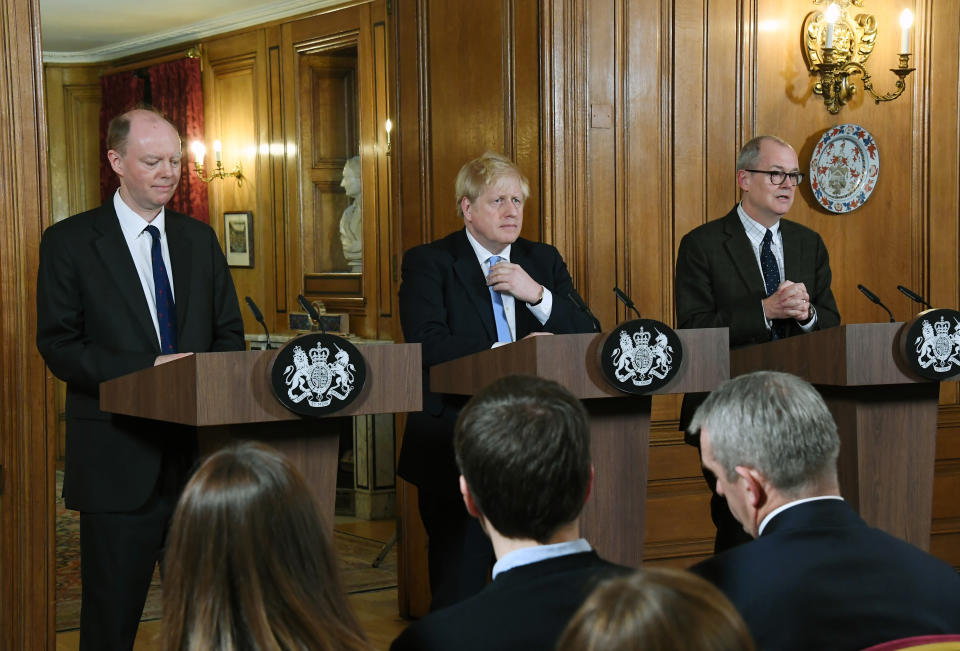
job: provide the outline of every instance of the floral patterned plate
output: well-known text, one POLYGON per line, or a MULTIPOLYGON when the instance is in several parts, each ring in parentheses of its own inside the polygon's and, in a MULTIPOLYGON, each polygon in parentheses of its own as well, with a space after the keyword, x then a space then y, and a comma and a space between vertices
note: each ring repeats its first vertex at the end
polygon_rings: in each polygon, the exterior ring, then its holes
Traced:
POLYGON ((872 193, 877 181, 879 172, 879 156, 876 143, 872 135, 857 124, 843 124, 827 129, 816 146, 811 161, 810 173, 811 185, 815 198, 821 206, 834 213, 849 213, 865 203, 872 193))

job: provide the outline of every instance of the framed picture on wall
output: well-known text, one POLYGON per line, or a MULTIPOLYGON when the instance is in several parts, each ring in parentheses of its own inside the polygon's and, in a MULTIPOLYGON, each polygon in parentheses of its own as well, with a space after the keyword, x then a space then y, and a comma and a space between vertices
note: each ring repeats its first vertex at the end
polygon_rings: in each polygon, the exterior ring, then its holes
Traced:
POLYGON ((254 264, 254 253, 252 223, 252 212, 230 212, 224 213, 224 225, 226 256, 229 267, 241 267, 252 268, 254 264))

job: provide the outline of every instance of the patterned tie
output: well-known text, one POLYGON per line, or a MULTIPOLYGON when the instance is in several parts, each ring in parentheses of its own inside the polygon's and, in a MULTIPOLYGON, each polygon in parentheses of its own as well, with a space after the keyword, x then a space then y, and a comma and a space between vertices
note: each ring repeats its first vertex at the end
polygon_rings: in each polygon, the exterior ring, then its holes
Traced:
POLYGON ((145 229, 152 237, 151 255, 155 290, 157 318, 161 345, 161 353, 165 354, 177 352, 176 324, 176 311, 168 276, 162 255, 159 230, 152 224, 145 229))
MULTIPOLYGON (((513 342, 505 312, 502 297, 500 293, 489 286, 492 302, 498 342, 513 342)), ((495 255, 489 258, 488 261, 491 269, 503 259, 499 256, 495 255)))
MULTIPOLYGON (((776 292, 780 284, 780 276, 778 264, 775 256, 772 250, 772 243, 773 235, 771 231, 767 229, 761 244, 760 253, 760 262, 765 284, 766 295, 768 297, 776 292)), ((785 327, 783 321, 775 319, 772 324, 771 333, 773 339, 785 338, 785 327)))

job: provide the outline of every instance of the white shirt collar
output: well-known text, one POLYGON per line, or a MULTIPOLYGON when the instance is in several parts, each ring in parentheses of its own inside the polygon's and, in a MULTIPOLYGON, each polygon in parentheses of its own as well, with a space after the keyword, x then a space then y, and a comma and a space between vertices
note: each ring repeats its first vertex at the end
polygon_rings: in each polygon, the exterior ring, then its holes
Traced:
POLYGON ((805 498, 786 503, 767 514, 759 526, 757 537, 761 535, 769 522, 778 514, 792 507, 805 503, 823 500, 836 500, 843 501, 843 498, 839 496, 817 496, 815 497, 805 498))
POLYGON ((580 538, 576 540, 547 545, 537 545, 516 550, 509 553, 498 560, 492 570, 492 579, 496 579, 499 574, 522 566, 558 557, 591 551, 592 547, 587 540, 580 538))
POLYGON ((499 254, 492 253, 484 248, 474 237, 467 228, 464 228, 468 240, 476 255, 480 264, 482 265, 486 264, 489 258, 494 255, 498 255, 503 260, 509 262, 512 244, 508 244, 499 254))
POLYGON ((165 208, 161 207, 160 211, 152 221, 148 222, 140 215, 131 209, 123 200, 118 189, 114 195, 114 207, 117 215, 125 238, 128 242, 134 240, 143 232, 147 225, 151 224, 157 227, 162 237, 165 232, 165 208))
MULTIPOLYGON (((767 227, 752 218, 745 210, 740 202, 737 206, 737 213, 749 237, 750 236, 759 232, 759 239, 762 240, 767 227)), ((769 228, 774 238, 779 234, 780 220, 778 219, 776 223, 769 228)), ((755 239, 753 236, 751 240, 755 239)))

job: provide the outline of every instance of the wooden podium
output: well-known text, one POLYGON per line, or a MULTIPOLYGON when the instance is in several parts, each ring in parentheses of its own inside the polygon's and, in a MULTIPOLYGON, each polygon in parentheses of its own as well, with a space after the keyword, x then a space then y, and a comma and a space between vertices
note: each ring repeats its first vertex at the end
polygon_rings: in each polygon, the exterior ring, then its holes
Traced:
POLYGON ((929 550, 930 540, 939 383, 913 376, 900 364, 896 344, 902 323, 870 323, 847 325, 730 351, 731 376, 762 369, 789 372, 805 379, 817 387, 835 418, 841 442, 838 469, 842 495, 870 525, 880 528, 925 550, 929 550))
POLYGON ((286 455, 304 475, 332 522, 335 500, 340 418, 359 415, 419 411, 422 407, 420 344, 358 345, 367 367, 366 381, 357 398, 344 409, 321 419, 305 418, 286 409, 275 397, 270 385, 269 368, 278 351, 245 351, 196 354, 110 380, 100 385, 100 403, 102 411, 196 426, 202 451, 210 450, 232 439, 257 439, 274 446, 286 455))
MULTIPOLYGON (((534 337, 430 367, 431 391, 470 396, 500 376, 515 374, 534 375, 561 383, 585 404, 591 418, 591 452, 595 473, 592 492, 581 516, 581 532, 605 559, 628 566, 640 567, 643 555, 651 397, 625 394, 610 386, 603 376, 599 364, 600 351, 606 334, 579 334, 534 337)), ((728 333, 726 328, 677 330, 683 347, 683 361, 675 379, 655 393, 666 394, 711 390, 729 376, 728 333)))

